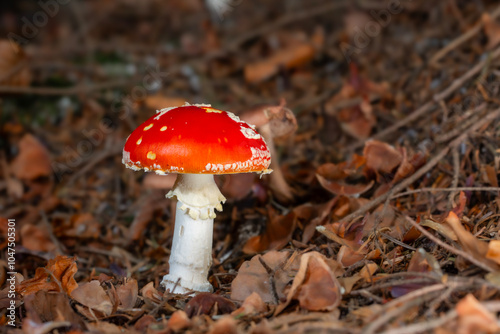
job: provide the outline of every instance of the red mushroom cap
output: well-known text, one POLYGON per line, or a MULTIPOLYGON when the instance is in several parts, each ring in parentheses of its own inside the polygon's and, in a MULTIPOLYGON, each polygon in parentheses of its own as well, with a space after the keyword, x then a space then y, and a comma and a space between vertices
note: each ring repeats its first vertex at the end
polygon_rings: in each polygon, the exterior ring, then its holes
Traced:
POLYGON ((270 155, 268 147, 262 137, 249 125, 230 112, 218 110, 206 105, 188 105, 183 107, 167 108, 162 110, 135 129, 126 141, 123 152, 123 162, 127 167, 135 170, 142 169, 147 171, 152 170, 160 174, 168 173, 221 174, 252 172, 267 172, 270 162, 270 155))

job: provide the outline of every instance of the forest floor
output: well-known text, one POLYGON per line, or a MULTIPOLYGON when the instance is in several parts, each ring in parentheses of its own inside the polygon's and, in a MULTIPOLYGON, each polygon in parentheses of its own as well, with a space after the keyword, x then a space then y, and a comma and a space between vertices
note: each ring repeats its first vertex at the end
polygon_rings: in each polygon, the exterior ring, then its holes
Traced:
POLYGON ((500 7, 495 0, 399 1, 223 1, 210 11, 202 1, 70 1, 36 2, 24 0, 4 4, 0 14, 0 250, 0 331, 11 333, 435 333, 499 333, 500 291, 500 7), (176 177, 129 170, 122 163, 123 145, 130 132, 160 109, 187 103, 209 103, 219 109, 231 111, 268 133, 268 144, 273 145, 273 174, 261 176, 248 174, 215 177, 227 200, 214 222, 213 263, 208 279, 215 289, 213 293, 175 295, 159 285, 167 271, 174 223, 175 201, 165 198, 176 177))

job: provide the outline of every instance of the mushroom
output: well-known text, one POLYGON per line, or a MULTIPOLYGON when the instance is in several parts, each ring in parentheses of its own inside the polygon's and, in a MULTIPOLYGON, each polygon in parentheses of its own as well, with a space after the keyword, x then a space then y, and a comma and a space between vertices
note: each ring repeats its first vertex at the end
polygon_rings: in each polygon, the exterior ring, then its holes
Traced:
POLYGON ((270 152, 263 138, 249 125, 232 113, 212 108, 210 105, 187 105, 162 109, 132 132, 125 144, 123 151, 123 163, 129 168, 135 170, 153 171, 159 174, 178 173, 174 186, 166 196, 170 198, 177 197, 174 233, 169 264, 169 273, 163 277, 161 284, 172 293, 182 294, 191 291, 212 291, 212 287, 207 278, 212 261, 213 220, 215 216, 215 209, 221 212, 225 199, 214 181, 214 174, 225 174, 255 172, 262 173, 270 173, 270 152))

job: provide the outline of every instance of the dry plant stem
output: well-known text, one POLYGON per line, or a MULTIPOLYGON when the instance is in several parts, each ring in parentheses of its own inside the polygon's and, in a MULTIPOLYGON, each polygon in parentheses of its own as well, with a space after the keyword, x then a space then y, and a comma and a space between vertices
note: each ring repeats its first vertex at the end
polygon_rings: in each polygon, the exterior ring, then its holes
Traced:
POLYGON ((264 36, 273 31, 285 25, 314 17, 314 16, 323 15, 335 10, 349 5, 349 1, 334 1, 336 2, 331 2, 308 9, 304 9, 288 13, 269 24, 261 26, 261 27, 253 30, 235 39, 226 49, 230 51, 235 51, 243 44, 250 40, 260 36, 264 36))
MULTIPOLYGON (((483 21, 480 19, 478 23, 472 28, 471 28, 464 33, 453 40, 440 50, 431 58, 429 62, 431 65, 435 65, 438 61, 451 51, 463 44, 480 32, 484 25, 483 21)), ((500 5, 490 15, 491 19, 494 20, 500 16, 500 5)))
POLYGON ((434 296, 434 294, 446 288, 446 284, 436 284, 413 291, 384 305, 383 309, 391 311, 384 312, 383 310, 379 313, 383 314, 371 322, 363 331, 363 333, 368 334, 376 333, 378 329, 388 323, 393 318, 403 313, 410 308, 423 303, 429 298, 434 296))
POLYGON ((390 198, 394 199, 414 194, 426 192, 452 192, 465 191, 488 192, 496 192, 500 191, 500 187, 467 187, 445 188, 435 188, 425 187, 427 188, 422 188, 406 191, 395 195, 390 198))
POLYGON ((100 90, 120 87, 124 87, 133 86, 134 84, 133 80, 127 79, 120 79, 102 83, 85 84, 81 84, 74 86, 66 88, 44 87, 28 87, 6 86, 0 86, 0 93, 19 94, 29 94, 49 96, 69 95, 88 94, 93 93, 100 90))
MULTIPOLYGON (((453 166, 454 172, 452 182, 452 188, 457 188, 459 180, 460 172, 460 158, 459 153, 457 147, 452 148, 453 166)), ((456 191, 452 191, 449 195, 448 200, 448 210, 452 210, 450 209, 454 207, 454 199, 457 193, 456 191)))
POLYGON ((466 120, 450 131, 446 132, 443 134, 435 137, 434 142, 438 143, 438 144, 446 142, 455 137, 459 135, 465 130, 475 123, 482 115, 477 114, 481 112, 487 107, 487 103, 483 103, 470 111, 474 114, 470 118, 466 120))
POLYGON ((482 119, 472 126, 465 132, 451 142, 422 167, 409 177, 403 180, 392 188, 391 190, 369 202, 354 212, 343 218, 342 221, 348 222, 355 218, 364 214, 406 188, 417 180, 430 170, 441 161, 452 148, 456 147, 466 139, 469 134, 477 130, 486 124, 499 117, 500 117, 500 108, 490 112, 482 119))
POLYGON ((409 222, 418 230, 424 235, 432 241, 438 245, 455 254, 461 256, 478 267, 483 269, 489 272, 493 272, 497 269, 492 268, 488 265, 479 261, 474 257, 468 253, 458 249, 442 241, 433 235, 418 224, 412 219, 406 216, 405 215, 405 219, 409 222))
MULTIPOLYGON (((429 101, 413 112, 401 120, 374 135, 369 139, 381 139, 392 133, 398 129, 409 124, 425 114, 434 107, 435 103, 445 99, 450 96, 453 92, 462 87, 463 87, 464 83, 482 71, 486 65, 487 65, 493 60, 500 57, 500 47, 491 52, 489 56, 481 61, 460 77, 456 79, 444 90, 440 93, 434 95, 431 101, 429 101)), ((345 149, 347 150, 352 150, 363 146, 366 141, 364 140, 356 143, 345 149)))
POLYGON ((423 333, 444 325, 448 323, 457 317, 457 311, 453 310, 438 318, 402 327, 392 329, 385 331, 379 333, 381 334, 404 334, 423 333))

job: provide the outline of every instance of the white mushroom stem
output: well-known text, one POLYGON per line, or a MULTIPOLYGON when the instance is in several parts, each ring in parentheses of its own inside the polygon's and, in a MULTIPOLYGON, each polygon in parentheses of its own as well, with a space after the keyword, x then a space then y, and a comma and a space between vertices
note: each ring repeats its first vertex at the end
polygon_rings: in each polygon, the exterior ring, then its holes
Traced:
POLYGON ((212 287, 207 279, 208 273, 212 263, 212 249, 214 209, 222 211, 222 204, 225 200, 214 181, 213 174, 179 174, 172 190, 168 193, 166 197, 177 197, 178 202, 175 219, 175 225, 172 246, 169 262, 169 274, 164 276, 161 284, 172 293, 182 294, 191 291, 212 291, 212 287))

